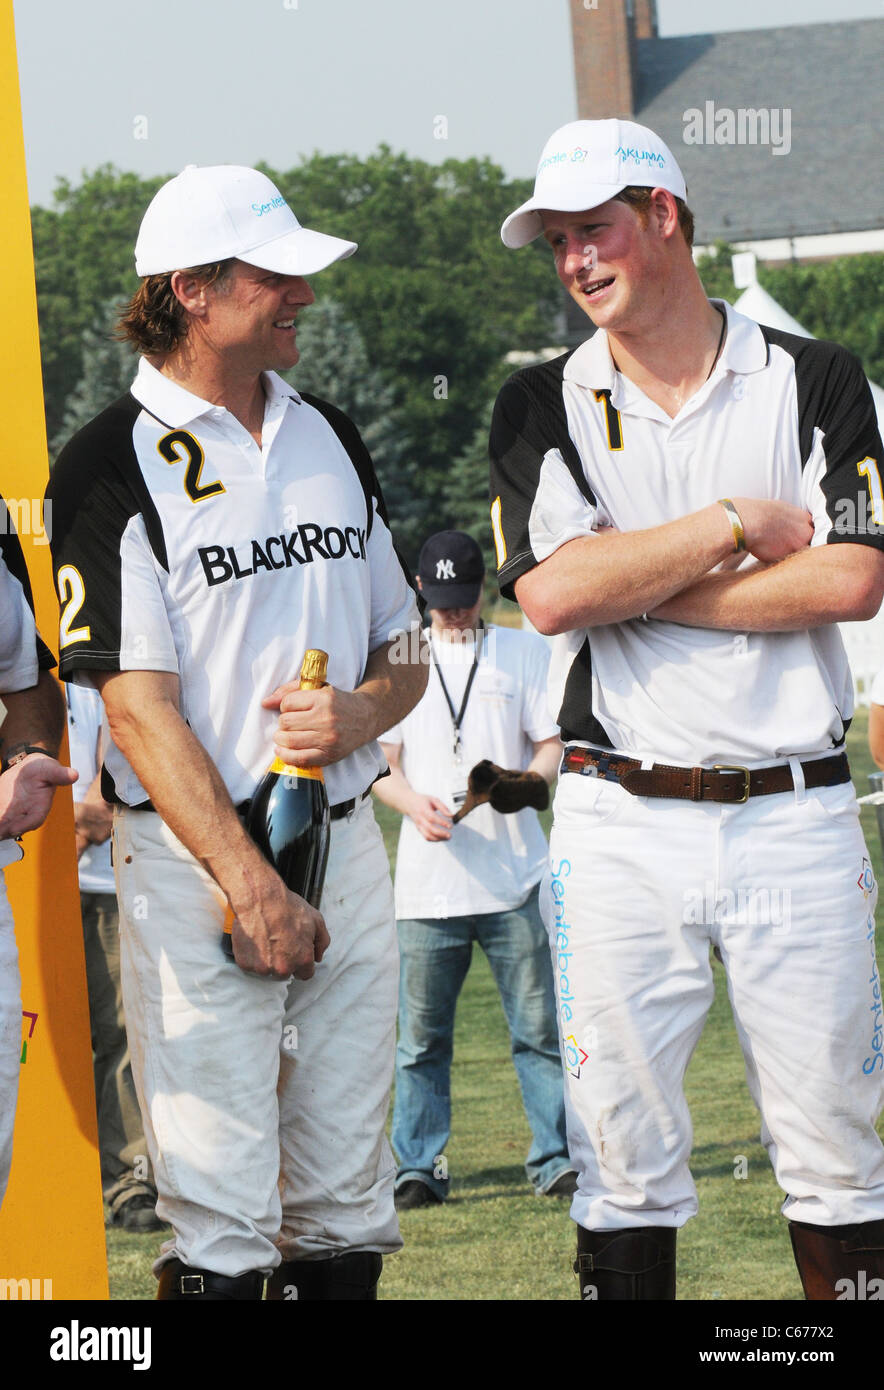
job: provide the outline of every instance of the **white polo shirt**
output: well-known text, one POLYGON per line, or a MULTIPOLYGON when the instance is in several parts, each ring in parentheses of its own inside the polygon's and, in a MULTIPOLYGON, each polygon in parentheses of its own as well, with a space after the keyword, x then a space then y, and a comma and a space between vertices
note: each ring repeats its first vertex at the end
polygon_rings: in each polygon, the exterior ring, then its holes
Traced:
MULTIPOLYGON (((436 796, 452 810, 451 791, 456 781, 465 787, 468 771, 484 758, 510 770, 524 770, 532 760, 534 743, 557 736, 557 728, 549 712, 545 693, 549 660, 547 644, 536 634, 490 625, 486 634, 461 726, 462 760, 459 770, 454 763, 452 721, 436 668, 432 663, 427 690, 413 711, 382 738, 382 742, 401 745, 400 767, 411 786, 419 793, 436 796)), ((409 816, 402 819, 395 874, 396 918, 443 918, 503 911, 520 905, 544 873, 548 847, 535 811, 529 808, 504 816, 483 804, 453 827, 450 841, 427 842, 409 816)), ((473 644, 433 639, 434 650, 456 712, 460 709, 474 654, 473 644)))
MULTIPOLYGON (((837 345, 801 338, 760 326, 716 300, 727 313, 727 337, 712 376, 673 419, 614 368, 604 330, 559 359, 518 372, 505 383, 496 402, 491 435, 493 518, 502 591, 512 597, 514 581, 570 540, 611 524, 622 532, 660 526, 728 496, 780 499, 808 509, 814 519, 814 545, 850 542, 884 548, 884 529, 873 521, 873 502, 884 513, 879 471, 882 453, 871 394, 857 359, 837 345)), ((685 765, 727 762, 762 764, 797 754, 821 754, 841 744, 853 710, 852 684, 841 636, 835 624, 799 632, 737 633, 639 619, 565 633, 554 640, 550 701, 566 740, 609 747, 632 756, 685 765)))
MULTIPOLYGON (((179 675, 182 714, 215 763, 235 804, 248 798, 272 758, 277 713, 259 702, 278 685, 297 678, 305 649, 319 647, 329 652, 328 682, 348 691, 360 684, 369 654, 418 619, 414 596, 393 547, 381 495, 370 459, 353 424, 333 406, 297 392, 272 371, 263 376, 267 396, 261 448, 233 414, 190 393, 142 360, 133 388, 72 438, 58 458, 47 494, 53 505, 52 553, 61 605, 60 662, 62 678, 86 680, 96 670, 149 670, 179 675)), ((387 766, 375 741, 325 770, 329 802, 334 805, 362 792, 387 766)), ((111 745, 105 762, 117 799, 132 806, 145 802, 147 793, 118 749, 111 745)))

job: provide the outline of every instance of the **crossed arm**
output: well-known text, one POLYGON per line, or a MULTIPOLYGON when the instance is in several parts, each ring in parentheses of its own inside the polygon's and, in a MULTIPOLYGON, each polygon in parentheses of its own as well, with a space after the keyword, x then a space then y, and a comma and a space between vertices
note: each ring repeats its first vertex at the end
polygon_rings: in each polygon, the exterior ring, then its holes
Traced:
POLYGON ((756 561, 735 570, 709 571, 733 554, 733 535, 725 510, 717 503, 672 523, 642 531, 600 534, 570 541, 516 581, 515 594, 534 625, 545 634, 629 620, 643 614, 687 625, 741 631, 780 631, 799 630, 844 620, 866 620, 877 612, 884 595, 884 553, 868 545, 845 542, 811 548, 812 524, 808 513, 782 502, 734 499, 744 524, 746 548, 756 561))

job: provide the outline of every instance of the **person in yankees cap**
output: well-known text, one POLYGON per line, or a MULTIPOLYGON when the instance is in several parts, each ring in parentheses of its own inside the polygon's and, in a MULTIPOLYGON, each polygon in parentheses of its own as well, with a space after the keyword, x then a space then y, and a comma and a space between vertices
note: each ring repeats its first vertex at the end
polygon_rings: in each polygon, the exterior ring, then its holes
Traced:
POLYGON ((395 1039, 396 947, 390 872, 367 790, 386 767, 375 736, 406 714, 424 690, 425 668, 387 659, 391 640, 417 620, 414 595, 395 553, 370 458, 352 422, 325 401, 301 395, 275 373, 297 364, 296 320, 315 297, 305 277, 354 252, 356 245, 301 227, 278 190, 262 173, 235 166, 189 168, 161 188, 143 216, 135 264, 143 279, 122 324, 143 354, 132 389, 66 444, 52 475, 53 557, 61 606, 61 675, 100 688, 113 740, 105 759, 106 796, 116 803, 113 840, 121 923, 121 971, 133 1069, 158 1193, 157 1214, 174 1228, 156 1266, 161 1299, 260 1299, 266 1274, 268 1299, 374 1299, 383 1255, 401 1246, 393 1203, 394 1162, 384 1135, 395 1039), (274 753, 287 763, 324 768, 332 819, 330 853, 321 914, 288 890, 245 832, 240 815, 274 753), (296 681, 304 651, 319 646, 329 653, 328 686, 301 693, 296 681), (222 953, 221 932, 230 905, 236 965, 222 953))
POLYGON ((485 568, 479 544, 464 532, 448 531, 432 535, 421 548, 417 581, 429 609, 430 679, 424 697, 406 718, 381 737, 392 774, 375 785, 377 797, 403 814, 396 865, 395 894, 401 965, 393 1144, 399 1159, 395 1203, 400 1210, 444 1201, 450 1186, 445 1149, 450 1133, 450 1070, 457 999, 470 964, 474 940, 484 950, 498 986, 511 1035, 512 1054, 533 1138, 525 1172, 538 1195, 565 1196, 574 1192, 574 1174, 568 1154, 552 980, 546 937, 538 906, 538 888, 546 859, 546 841, 535 810, 545 808, 560 756, 559 737, 546 705, 547 648, 542 639, 528 632, 485 624, 480 616, 485 568))
POLYGON ((884 1079, 882 1004, 874 947, 876 891, 843 749, 854 693, 837 622, 873 616, 884 592, 884 537, 876 522, 882 452, 870 390, 857 360, 842 348, 758 326, 722 302, 707 300, 691 258, 692 221, 682 177, 670 151, 653 132, 624 120, 578 121, 555 131, 541 155, 534 195, 503 223, 502 238, 513 249, 544 236, 560 281, 599 331, 570 354, 514 374, 498 394, 491 432, 492 518, 502 591, 517 598, 539 631, 555 635, 550 701, 565 741, 543 897, 557 983, 571 1149, 580 1177, 571 1212, 578 1226, 578 1272, 584 1300, 674 1298, 676 1232, 696 1210, 683 1076, 713 998, 710 946, 721 954, 746 1066, 807 1298, 834 1300, 842 1280, 884 1274, 884 1150, 875 1130, 884 1079))

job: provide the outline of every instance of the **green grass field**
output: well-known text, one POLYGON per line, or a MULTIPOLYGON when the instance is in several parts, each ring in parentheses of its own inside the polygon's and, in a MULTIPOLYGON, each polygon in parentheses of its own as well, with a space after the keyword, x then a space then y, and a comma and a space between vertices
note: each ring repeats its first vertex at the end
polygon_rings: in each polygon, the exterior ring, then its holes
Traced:
MULTIPOLYGON (((574 1300, 577 1282, 570 1272, 574 1241, 566 1200, 534 1197, 522 1170, 530 1139, 510 1058, 507 1032, 496 991, 483 955, 477 951, 459 1006, 452 1081, 453 1133, 447 1151, 453 1191, 445 1206, 401 1213, 404 1251, 386 1261, 380 1297, 403 1300, 574 1300)), ((769 1299, 798 1301, 802 1296, 780 1207, 783 1198, 759 1141, 759 1121, 744 1081, 742 1060, 728 1004, 723 971, 716 965, 716 1000, 688 1073, 687 1090, 695 1131, 692 1168, 699 1192, 700 1211, 679 1236, 679 1298, 699 1300, 769 1299), (746 1159, 746 1179, 734 1178, 739 1155, 746 1159)), ((149 1269, 163 1239, 108 1231, 111 1298, 154 1298, 156 1286, 149 1269)), ((858 794, 868 791, 867 716, 860 711, 847 740, 858 794)), ((881 848, 873 810, 863 809, 863 823, 876 875, 884 882, 881 848)), ((378 805, 389 850, 394 853, 399 817, 378 805)))

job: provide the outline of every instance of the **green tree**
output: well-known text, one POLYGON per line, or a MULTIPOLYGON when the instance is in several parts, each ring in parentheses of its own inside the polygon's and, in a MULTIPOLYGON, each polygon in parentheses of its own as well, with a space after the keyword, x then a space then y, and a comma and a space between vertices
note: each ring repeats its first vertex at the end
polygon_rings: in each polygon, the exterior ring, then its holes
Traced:
POLYGON ((84 334, 92 327, 103 305, 112 299, 128 299, 139 283, 134 270, 133 248, 144 209, 163 179, 144 180, 106 165, 85 176, 78 188, 62 178, 56 186, 52 208, 33 207, 32 220, 47 431, 50 440, 58 436, 68 397, 80 381, 83 373, 84 334))
POLYGON ((82 375, 74 390, 68 395, 62 420, 56 433, 50 441, 50 453, 54 457, 73 434, 113 401, 129 389, 137 368, 137 356, 130 344, 115 337, 115 330, 122 304, 120 300, 110 299, 102 306, 91 327, 84 332, 81 341, 82 375))
POLYGON ((760 268, 759 279, 765 289, 814 336, 839 342, 859 356, 868 377, 880 384, 884 381, 884 253, 840 257, 818 264, 795 263, 775 268, 760 268))

